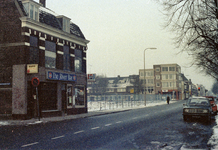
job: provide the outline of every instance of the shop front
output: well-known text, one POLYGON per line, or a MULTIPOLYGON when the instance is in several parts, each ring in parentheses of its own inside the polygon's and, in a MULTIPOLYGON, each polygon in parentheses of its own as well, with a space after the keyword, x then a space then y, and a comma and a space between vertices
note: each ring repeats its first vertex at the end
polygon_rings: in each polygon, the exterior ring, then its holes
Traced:
POLYGON ((20 118, 21 115, 24 118, 36 118, 39 114, 41 118, 42 117, 61 116, 74 114, 87 113, 86 94, 86 80, 85 75, 78 75, 73 73, 55 70, 55 71, 51 70, 47 70, 42 67, 39 68, 39 72, 35 74, 22 73, 20 76, 17 71, 22 72, 26 70, 24 65, 17 65, 13 67, 15 71, 13 78, 18 80, 14 80, 12 91, 13 96, 12 100, 13 108, 12 106, 13 116, 20 118), (40 84, 37 86, 38 94, 37 94, 35 85, 34 87, 31 81, 35 76, 40 80, 40 84), (18 79, 22 76, 22 80, 18 79), (21 95, 20 92, 25 93, 21 95), (37 96, 38 100, 39 103, 37 103, 37 96))
POLYGON ((161 90, 161 94, 168 94, 169 95, 170 94, 172 99, 177 100, 181 99, 181 91, 180 91, 176 89, 177 90, 161 90))

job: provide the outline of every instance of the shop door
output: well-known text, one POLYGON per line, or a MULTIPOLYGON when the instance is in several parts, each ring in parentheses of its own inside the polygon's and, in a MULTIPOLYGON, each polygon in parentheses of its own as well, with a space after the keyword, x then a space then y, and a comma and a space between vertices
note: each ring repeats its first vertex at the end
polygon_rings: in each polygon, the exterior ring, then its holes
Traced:
POLYGON ((67 105, 66 94, 66 90, 62 90, 62 109, 63 113, 67 113, 67 105))
POLYGON ((67 94, 66 92, 67 100, 67 105, 68 107, 72 107, 73 103, 72 100, 73 102, 72 90, 72 86, 73 85, 69 84, 67 86, 67 94))

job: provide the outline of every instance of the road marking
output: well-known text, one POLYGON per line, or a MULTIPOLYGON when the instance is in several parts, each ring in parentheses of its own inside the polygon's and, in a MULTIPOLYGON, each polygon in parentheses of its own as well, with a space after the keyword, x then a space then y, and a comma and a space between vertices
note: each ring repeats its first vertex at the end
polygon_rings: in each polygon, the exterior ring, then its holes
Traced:
POLYGON ((40 142, 34 142, 36 143, 32 143, 21 146, 22 147, 26 147, 38 144, 40 142))
POLYGON ((53 140, 65 137, 65 135, 61 135, 63 136, 57 136, 59 137, 50 138, 53 140))
POLYGON ((90 128, 93 130, 100 128, 101 127, 93 127, 95 128, 90 128))
POLYGON ((124 122, 122 121, 117 121, 119 122, 115 122, 118 124, 124 122))
POLYGON ((113 124, 107 124, 104 126, 111 126, 113 124))
POLYGON ((84 130, 79 131, 73 133, 75 134, 78 134, 84 132, 84 130))
POLYGON ((139 117, 135 117, 133 118, 134 120, 138 118, 139 117))

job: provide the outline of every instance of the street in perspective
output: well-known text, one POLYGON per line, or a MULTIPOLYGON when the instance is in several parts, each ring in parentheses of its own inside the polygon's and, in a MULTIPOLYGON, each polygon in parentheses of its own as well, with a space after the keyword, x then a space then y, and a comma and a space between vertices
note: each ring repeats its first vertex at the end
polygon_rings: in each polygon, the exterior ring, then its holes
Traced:
POLYGON ((100 115, 91 116, 59 121, 57 120, 38 123, 36 118, 35 123, 28 123, 21 125, 1 125, 1 149, 146 149, 212 149, 216 146, 218 139, 213 137, 218 137, 213 129, 217 127, 217 117, 213 116, 210 122, 197 118, 193 118, 193 120, 188 121, 184 121, 182 115, 183 104, 187 102, 184 100, 171 102, 169 106, 167 103, 156 103, 156 105, 134 109, 124 109, 119 111, 114 110, 110 113, 103 113, 100 115))
POLYGON ((74 0, 0 0, 0 149, 64 149, 87 150, 212 150, 218 150, 218 118, 217 114, 218 96, 218 25, 218 0, 208 0, 139 0, 135 1, 125 0, 96 1, 74 0))

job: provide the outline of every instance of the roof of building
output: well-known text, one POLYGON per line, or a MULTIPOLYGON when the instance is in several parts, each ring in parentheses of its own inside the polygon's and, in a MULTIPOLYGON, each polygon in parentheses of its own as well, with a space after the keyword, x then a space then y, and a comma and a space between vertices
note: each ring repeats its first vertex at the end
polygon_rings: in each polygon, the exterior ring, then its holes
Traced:
MULTIPOLYGON (((39 22, 43 23, 50 26, 60 30, 62 30, 61 22, 60 22, 56 16, 56 14, 52 11, 42 6, 39 9, 39 22)), ((80 30, 79 26, 71 22, 70 23, 70 34, 74 35, 80 38, 85 39, 85 37, 81 30, 80 30)), ((21 0, 17 0, 20 7, 22 11, 24 16, 28 16, 28 14, 25 9, 23 5, 21 0)))

